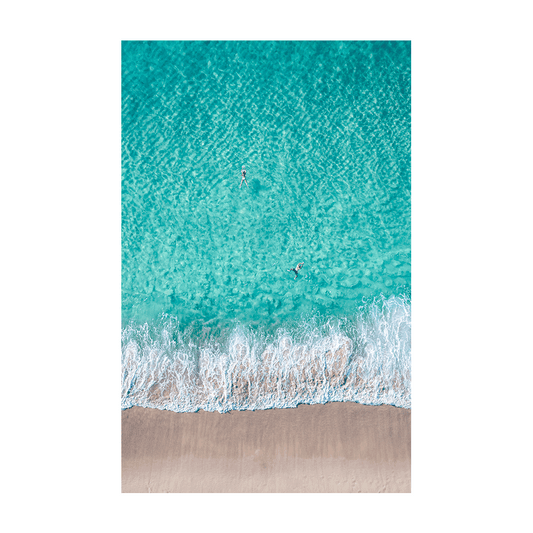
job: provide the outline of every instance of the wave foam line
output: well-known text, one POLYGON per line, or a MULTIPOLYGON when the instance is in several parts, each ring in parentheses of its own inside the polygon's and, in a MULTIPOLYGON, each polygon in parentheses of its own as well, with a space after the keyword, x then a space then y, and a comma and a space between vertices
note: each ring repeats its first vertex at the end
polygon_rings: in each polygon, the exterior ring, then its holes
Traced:
POLYGON ((405 297, 380 298, 360 306, 354 316, 342 318, 309 318, 289 327, 280 327, 271 335, 239 324, 217 337, 203 337, 188 330, 183 330, 175 319, 163 314, 158 322, 139 325, 131 324, 122 330, 122 409, 138 406, 162 409, 178 412, 248 410, 295 407, 299 404, 310 404, 340 401, 351 401, 371 405, 387 404, 405 408, 411 408, 411 356, 410 352, 411 306, 405 297))

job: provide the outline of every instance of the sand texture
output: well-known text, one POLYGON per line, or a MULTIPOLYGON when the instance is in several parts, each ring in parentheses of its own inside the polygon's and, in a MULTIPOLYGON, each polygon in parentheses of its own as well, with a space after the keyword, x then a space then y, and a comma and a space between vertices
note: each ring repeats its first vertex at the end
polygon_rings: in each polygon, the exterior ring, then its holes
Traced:
POLYGON ((411 410, 388 406, 368 406, 347 402, 322 405, 301 405, 294 409, 276 409, 260 411, 234 411, 223 414, 215 412, 180 413, 135 407, 122 411, 122 492, 407 492, 411 491, 411 410))

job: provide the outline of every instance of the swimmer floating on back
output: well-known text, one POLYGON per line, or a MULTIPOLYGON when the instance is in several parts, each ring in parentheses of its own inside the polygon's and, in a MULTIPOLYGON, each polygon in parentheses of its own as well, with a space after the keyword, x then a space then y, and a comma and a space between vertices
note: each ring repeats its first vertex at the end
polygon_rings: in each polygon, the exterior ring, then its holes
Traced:
POLYGON ((242 174, 242 178, 240 184, 240 189, 242 186, 242 182, 244 181, 248 188, 248 184, 246 178, 246 170, 244 165, 243 165, 241 173, 242 174))
POLYGON ((304 263, 305 262, 301 262, 294 268, 288 269, 289 273, 290 271, 294 271, 295 273, 295 280, 298 276, 298 271, 303 267, 304 263))

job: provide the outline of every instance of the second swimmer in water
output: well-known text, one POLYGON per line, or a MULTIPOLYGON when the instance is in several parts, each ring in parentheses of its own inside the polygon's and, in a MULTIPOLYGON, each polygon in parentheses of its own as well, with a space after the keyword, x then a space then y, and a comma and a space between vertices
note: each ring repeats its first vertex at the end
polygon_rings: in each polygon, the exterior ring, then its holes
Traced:
POLYGON ((241 171, 242 177, 240 184, 240 189, 242 186, 242 182, 244 181, 248 188, 248 184, 246 178, 246 170, 244 166, 243 166, 241 171))
POLYGON ((304 263, 305 262, 301 262, 294 268, 288 269, 289 273, 290 271, 294 271, 295 273, 295 280, 298 276, 298 271, 303 267, 304 263))

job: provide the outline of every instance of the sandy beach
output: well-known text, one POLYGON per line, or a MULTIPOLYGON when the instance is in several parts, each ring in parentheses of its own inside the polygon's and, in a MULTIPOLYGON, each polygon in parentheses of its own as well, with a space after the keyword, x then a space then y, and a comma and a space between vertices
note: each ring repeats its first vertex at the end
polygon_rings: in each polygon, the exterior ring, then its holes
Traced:
POLYGON ((411 410, 388 406, 370 406, 347 402, 322 405, 301 405, 294 409, 276 409, 260 411, 234 411, 223 414, 216 412, 178 413, 135 407, 122 411, 122 492, 411 492, 411 410))

